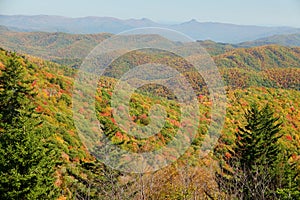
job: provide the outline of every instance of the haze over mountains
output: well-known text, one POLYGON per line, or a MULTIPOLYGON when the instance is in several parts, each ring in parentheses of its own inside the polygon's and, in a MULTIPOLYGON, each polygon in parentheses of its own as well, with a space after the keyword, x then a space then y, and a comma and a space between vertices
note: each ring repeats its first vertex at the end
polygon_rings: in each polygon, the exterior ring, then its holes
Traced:
POLYGON ((195 19, 179 24, 160 24, 145 18, 139 19, 131 19, 125 20, 108 17, 94 17, 72 18, 58 16, 38 15, 34 16, 14 15, 10 16, 6 15, 0 15, 0 25, 6 26, 11 30, 25 32, 31 32, 35 31, 46 32, 59 32, 83 34, 103 33, 104 32, 115 34, 129 29, 145 27, 157 27, 168 28, 182 32, 197 40, 212 40, 217 42, 234 43, 239 43, 282 34, 293 34, 300 33, 300 28, 284 27, 269 27, 259 26, 239 25, 211 22, 199 22, 195 19))
POLYGON ((259 46, 271 44, 276 44, 284 46, 300 46, 300 34, 288 34, 286 35, 276 35, 268 37, 262 38, 252 41, 245 42, 238 44, 242 47, 246 47, 259 46))

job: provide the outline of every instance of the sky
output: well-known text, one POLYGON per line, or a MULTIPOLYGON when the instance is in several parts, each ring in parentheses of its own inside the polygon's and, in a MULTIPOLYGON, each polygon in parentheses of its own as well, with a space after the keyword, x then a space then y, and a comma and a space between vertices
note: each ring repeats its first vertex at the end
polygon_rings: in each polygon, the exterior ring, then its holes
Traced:
POLYGON ((87 16, 114 17, 122 19, 137 18, 148 18, 154 21, 162 23, 176 23, 183 22, 195 19, 201 22, 221 22, 248 25, 286 26, 300 27, 300 0, 0 0, 0 14, 5 15, 15 15, 19 14, 26 15, 37 15, 41 14, 50 15, 57 15, 71 17, 83 17, 87 16))

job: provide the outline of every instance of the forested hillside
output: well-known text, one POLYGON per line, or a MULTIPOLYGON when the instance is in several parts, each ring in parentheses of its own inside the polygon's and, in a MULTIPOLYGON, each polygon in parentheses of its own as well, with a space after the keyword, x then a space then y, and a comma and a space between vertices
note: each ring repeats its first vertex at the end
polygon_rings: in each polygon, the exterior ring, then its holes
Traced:
POLYGON ((76 67, 80 65, 83 58, 98 44, 105 39, 112 35, 107 33, 95 34, 88 34, 86 35, 80 34, 54 33, 39 32, 29 33, 15 32, 8 30, 2 26, 0 29, 0 35, 1 33, 0 42, 2 47, 7 49, 11 51, 16 51, 20 53, 32 55, 56 62, 60 64, 66 65, 70 65, 76 67))
MULTIPOLYGON (((119 172, 100 163, 88 151, 85 145, 81 140, 74 125, 72 109, 72 90, 76 69, 64 66, 32 56, 17 54, 1 49, 0 54, 0 91, 1 103, 0 152, 6 151, 5 146, 12 148, 15 144, 5 143, 4 135, 15 134, 10 128, 9 121, 5 121, 5 115, 10 113, 10 109, 5 109, 6 101, 11 90, 4 86, 15 80, 15 84, 26 88, 34 93, 33 97, 26 95, 20 90, 17 94, 23 95, 24 101, 17 99, 23 105, 17 112, 21 113, 29 107, 39 123, 30 125, 32 129, 25 143, 21 142, 18 146, 26 154, 31 155, 28 144, 39 144, 45 153, 51 151, 52 159, 51 170, 44 170, 48 177, 38 177, 52 186, 51 192, 43 190, 41 185, 34 185, 38 189, 30 191, 25 188, 32 180, 26 179, 15 182, 12 171, 16 170, 20 177, 30 177, 32 172, 15 167, 20 166, 26 167, 27 160, 16 153, 9 159, 0 154, 0 167, 1 171, 0 188, 2 199, 16 199, 21 195, 23 199, 38 198, 51 199, 188 199, 201 196, 205 199, 224 199, 229 196, 234 197, 234 190, 222 187, 225 179, 215 178, 217 174, 224 176, 224 170, 233 170, 235 166, 226 164, 232 158, 239 158, 234 152, 239 133, 247 124, 245 113, 255 103, 260 110, 268 104, 275 118, 281 123, 277 137, 281 156, 276 166, 284 165, 279 173, 272 171, 269 177, 276 176, 276 183, 262 185, 270 190, 268 195, 281 199, 299 199, 300 145, 300 67, 300 49, 277 46, 264 46, 246 49, 221 48, 225 50, 211 47, 211 52, 217 52, 213 58, 219 68, 227 87, 227 107, 224 128, 214 152, 199 160, 199 150, 204 137, 211 122, 211 101, 207 95, 204 81, 192 71, 184 71, 185 62, 172 55, 159 56, 157 52, 150 53, 139 51, 126 55, 124 60, 116 60, 104 78, 100 80, 96 100, 97 118, 103 125, 102 129, 114 144, 134 152, 143 152, 159 148, 171 141, 180 125, 180 110, 175 98, 171 98, 167 90, 149 87, 137 92, 131 97, 130 112, 133 121, 141 126, 149 124, 149 108, 157 103, 166 108, 167 118, 164 127, 159 133, 147 140, 132 137, 118 127, 113 118, 110 102, 117 71, 139 63, 134 59, 137 55, 144 63, 156 59, 161 63, 171 63, 174 68, 182 71, 199 93, 200 123, 196 137, 187 151, 180 159, 171 165, 156 172, 145 174, 131 174, 119 172), (14 76, 8 71, 13 66, 21 71, 14 76), (7 181, 12 181, 10 188, 6 187, 7 181), (4 174, 4 168, 13 170, 4 174), (6 161, 18 160, 10 164, 6 161), (40 141, 35 140, 34 134, 40 141)), ((48 34, 49 40, 34 38, 37 44, 55 49, 48 58, 63 59, 57 49, 66 52, 65 57, 73 54, 73 48, 67 52, 69 42, 81 46, 80 39, 100 41, 108 35, 74 36, 68 41, 65 34, 48 34)), ((77 112, 84 117, 89 105, 84 106, 77 112)), ((39 162, 35 156, 28 156, 29 162, 39 162)), ((29 33, 23 42, 32 39, 29 33)), ((45 50, 38 56, 47 56, 45 50)), ((71 58, 82 59, 80 54, 71 58)), ((19 49, 30 54, 26 49, 19 49)), ((227 172, 228 176, 236 175, 227 172)), ((36 52, 40 51, 31 47, 36 52)))
MULTIPOLYGON (((97 46, 102 41, 112 36, 113 35, 108 33, 92 34, 71 34, 58 32, 54 33, 40 32, 15 32, 10 30, 4 26, 0 26, 0 39, 1 47, 11 51, 15 51, 20 53, 32 55, 48 60, 64 65, 78 67, 91 50, 97 46)), ((286 65, 296 64, 299 58, 292 57, 299 55, 299 47, 289 48, 287 46, 293 46, 280 42, 269 43, 267 42, 255 45, 255 41, 250 41, 247 43, 235 44, 223 43, 219 43, 209 40, 202 41, 198 40, 197 43, 204 48, 211 56, 215 57, 216 61, 221 66, 231 67, 241 64, 247 65, 264 63, 270 66, 283 64, 281 63, 287 59, 286 65), (238 55, 242 60, 234 59, 236 60, 229 61, 224 60, 228 57, 238 55), (280 54, 279 58, 276 54, 280 54), (241 62, 239 63, 233 63, 231 62, 241 62), (289 63, 290 60, 293 63, 289 63)), ((273 36, 275 37, 284 38, 294 44, 299 43, 299 39, 297 34, 293 35, 273 36)))
POLYGON ((300 38, 300 34, 289 34, 285 35, 276 35, 252 41, 240 43, 239 46, 244 47, 262 46, 263 45, 276 44, 284 46, 289 46, 291 47, 300 46, 299 40, 300 38))

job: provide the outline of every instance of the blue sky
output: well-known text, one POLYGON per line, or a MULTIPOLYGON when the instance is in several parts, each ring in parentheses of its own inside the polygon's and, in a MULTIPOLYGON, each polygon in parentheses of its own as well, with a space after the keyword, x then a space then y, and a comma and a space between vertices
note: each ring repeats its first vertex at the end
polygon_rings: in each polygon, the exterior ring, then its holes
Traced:
POLYGON ((221 22, 240 24, 265 25, 276 25, 300 27, 300 0, 83 0, 0 0, 0 14, 7 14, 11 15, 16 14, 36 15, 41 14, 66 16, 73 17, 96 16, 106 16, 124 19, 133 18, 141 18, 146 17, 158 22, 172 23, 173 22, 183 22, 191 19, 195 19, 202 22, 206 21, 221 22))

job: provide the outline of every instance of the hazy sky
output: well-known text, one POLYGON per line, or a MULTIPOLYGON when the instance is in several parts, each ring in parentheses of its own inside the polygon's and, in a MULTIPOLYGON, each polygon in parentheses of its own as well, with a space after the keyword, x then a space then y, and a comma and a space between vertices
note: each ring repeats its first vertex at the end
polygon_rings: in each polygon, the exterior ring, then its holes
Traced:
POLYGON ((300 27, 300 0, 83 0, 0 0, 0 14, 7 14, 11 15, 16 14, 36 15, 41 14, 66 16, 73 17, 96 16, 106 16, 124 19, 133 18, 149 18, 157 22, 166 22, 164 23, 189 21, 191 19, 196 19, 201 22, 205 21, 224 22, 239 24, 268 25, 276 25, 300 27))

